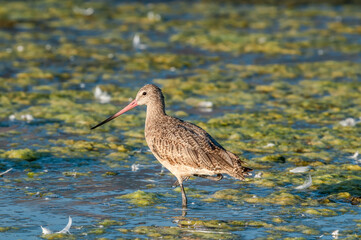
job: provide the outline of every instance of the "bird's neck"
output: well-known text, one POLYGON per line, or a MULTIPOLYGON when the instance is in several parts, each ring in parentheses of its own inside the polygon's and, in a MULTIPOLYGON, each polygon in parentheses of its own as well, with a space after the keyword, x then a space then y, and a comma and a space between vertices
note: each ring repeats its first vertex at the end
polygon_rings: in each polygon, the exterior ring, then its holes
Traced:
POLYGON ((158 121, 165 116, 166 116, 165 107, 164 101, 157 101, 156 103, 150 104, 147 105, 146 120, 146 126, 148 126, 152 124, 156 124, 155 123, 153 123, 158 121))

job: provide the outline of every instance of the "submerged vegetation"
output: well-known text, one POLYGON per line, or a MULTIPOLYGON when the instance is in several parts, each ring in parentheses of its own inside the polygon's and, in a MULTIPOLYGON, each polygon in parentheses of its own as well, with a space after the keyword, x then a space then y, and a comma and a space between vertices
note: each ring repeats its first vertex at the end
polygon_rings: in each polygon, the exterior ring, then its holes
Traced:
POLYGON ((330 238, 333 231, 345 239, 358 239, 361 235, 360 203, 361 165, 360 147, 361 131, 361 5, 257 5, 202 1, 188 2, 159 2, 150 4, 112 1, 42 1, 6 1, 0 7, 0 172, 14 169, 0 176, 0 187, 2 191, 0 232, 10 238, 30 238, 41 235, 40 225, 52 225, 70 215, 74 220, 71 235, 55 234, 42 236, 49 239, 74 239, 157 238, 180 239, 253 239, 313 239, 323 235, 330 238), (228 178, 214 182, 193 178, 185 184, 191 201, 187 217, 181 217, 179 188, 171 189, 173 178, 148 151, 143 134, 145 110, 141 107, 91 132, 90 127, 117 111, 134 97, 138 88, 147 83, 159 84, 165 95, 168 113, 193 122, 205 129, 225 147, 241 156, 254 171, 254 175, 242 182, 228 178), (289 171, 301 166, 311 166, 298 172, 289 171))

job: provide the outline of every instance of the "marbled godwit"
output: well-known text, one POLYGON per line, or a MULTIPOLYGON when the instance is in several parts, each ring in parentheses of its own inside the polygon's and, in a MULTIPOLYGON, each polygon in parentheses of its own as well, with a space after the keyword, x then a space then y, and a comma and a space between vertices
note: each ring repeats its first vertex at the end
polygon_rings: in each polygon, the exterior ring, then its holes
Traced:
POLYGON ((166 115, 165 108, 164 97, 160 88, 152 84, 148 84, 141 88, 132 102, 117 113, 90 129, 94 129, 108 122, 129 110, 139 105, 147 105, 147 109, 145 125, 145 139, 150 149, 159 162, 171 172, 177 178, 182 194, 182 207, 186 208, 187 204, 187 200, 183 185, 183 181, 187 181, 189 177, 194 176, 206 178, 219 181, 223 178, 223 174, 227 174, 238 179, 243 180, 245 175, 252 169, 242 166, 243 162, 234 154, 226 150, 203 129, 191 123, 166 115))

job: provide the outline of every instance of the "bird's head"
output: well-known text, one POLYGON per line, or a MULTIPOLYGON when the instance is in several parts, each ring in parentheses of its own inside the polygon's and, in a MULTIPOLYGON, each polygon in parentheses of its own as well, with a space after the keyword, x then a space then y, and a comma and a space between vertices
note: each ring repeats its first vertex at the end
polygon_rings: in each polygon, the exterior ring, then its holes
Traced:
POLYGON ((90 129, 94 129, 112 120, 133 108, 139 105, 147 105, 151 103, 152 102, 159 102, 164 105, 164 98, 160 88, 153 84, 148 84, 144 86, 138 91, 138 92, 135 99, 131 102, 125 107, 121 110, 95 126, 90 129))
POLYGON ((153 84, 148 84, 144 86, 138 91, 138 92, 135 99, 138 105, 147 105, 152 102, 163 101, 164 98, 160 88, 153 84))

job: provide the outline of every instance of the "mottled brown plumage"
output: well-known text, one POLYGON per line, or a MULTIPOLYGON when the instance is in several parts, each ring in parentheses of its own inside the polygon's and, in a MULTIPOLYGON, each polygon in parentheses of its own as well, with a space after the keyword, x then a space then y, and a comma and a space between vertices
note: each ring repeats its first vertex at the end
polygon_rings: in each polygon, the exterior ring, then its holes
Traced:
POLYGON ((203 129, 193 124, 174 117, 168 116, 165 111, 164 98, 160 88, 152 84, 148 84, 141 88, 138 93, 135 100, 122 110, 91 129, 93 129, 111 120, 134 107, 138 105, 147 105, 147 110, 145 128, 145 139, 150 149, 159 162, 171 172, 177 179, 182 191, 182 206, 186 207, 187 201, 182 182, 192 176, 198 176, 218 180, 222 179, 222 174, 227 174, 243 181, 245 175, 252 169, 242 166, 243 162, 234 154, 226 150, 203 129), (211 177, 211 175, 217 175, 217 177, 211 177))

